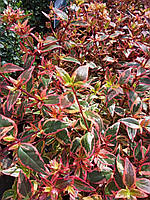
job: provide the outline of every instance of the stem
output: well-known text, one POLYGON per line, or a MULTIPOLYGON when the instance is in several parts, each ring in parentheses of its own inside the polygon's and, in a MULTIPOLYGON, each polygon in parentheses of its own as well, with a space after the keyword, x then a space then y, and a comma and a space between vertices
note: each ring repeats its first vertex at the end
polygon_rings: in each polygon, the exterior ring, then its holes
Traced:
POLYGON ((82 108, 80 104, 75 90, 73 86, 72 85, 72 89, 76 99, 77 103, 79 107, 80 112, 84 121, 86 127, 89 132, 89 129, 85 118, 83 114, 82 108))

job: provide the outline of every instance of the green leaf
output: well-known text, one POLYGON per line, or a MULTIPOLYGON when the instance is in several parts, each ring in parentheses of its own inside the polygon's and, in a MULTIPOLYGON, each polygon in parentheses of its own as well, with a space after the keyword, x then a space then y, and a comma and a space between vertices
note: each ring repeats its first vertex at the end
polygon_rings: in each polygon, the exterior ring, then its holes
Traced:
POLYGON ((139 79, 140 84, 148 85, 150 88, 150 77, 148 76, 146 76, 139 79))
POLYGON ((109 181, 105 187, 105 194, 111 196, 109 195, 113 195, 115 194, 113 193, 118 191, 118 187, 116 185, 114 180, 111 180, 110 183, 109 181))
POLYGON ((45 134, 53 134, 58 132, 68 127, 69 125, 68 123, 57 119, 49 119, 45 121, 43 125, 43 129, 45 134))
POLYGON ((55 105, 59 104, 60 98, 58 95, 50 95, 47 97, 48 98, 44 100, 44 103, 50 105, 55 105))
POLYGON ((20 161, 23 165, 29 169, 33 170, 33 171, 41 173, 47 175, 47 171, 45 167, 45 164, 41 156, 37 150, 34 146, 28 143, 23 143, 19 146, 18 150, 17 155, 18 153, 18 157, 20 161))
POLYGON ((90 192, 94 192, 95 190, 95 188, 94 188, 88 184, 88 183, 81 179, 77 177, 74 178, 74 183, 73 184, 75 188, 79 191, 90 192))
POLYGON ((114 33, 110 35, 110 38, 115 38, 121 35, 124 35, 125 33, 121 31, 115 31, 114 33))
POLYGON ((119 130, 120 124, 120 122, 118 122, 114 124, 106 129, 105 134, 104 132, 105 139, 108 138, 110 142, 111 141, 115 139, 117 134, 119 130))
POLYGON ((93 150, 94 146, 94 135, 91 133, 90 132, 86 133, 83 137, 82 135, 81 142, 82 146, 86 153, 87 154, 91 153, 89 154, 91 154, 94 149, 93 150))
POLYGON ((12 189, 8 189, 10 190, 7 190, 4 192, 1 200, 8 200, 13 199, 14 195, 14 190, 12 189))
POLYGON ((136 179, 136 187, 140 190, 148 194, 150 194, 150 180, 146 178, 140 178, 136 179))
POLYGON ((118 81, 120 85, 127 83, 130 77, 131 73, 131 68, 128 69, 124 71, 124 72, 120 74, 119 81, 118 81))
POLYGON ((66 129, 63 130, 58 132, 57 132, 55 136, 56 138, 61 144, 66 145, 71 144, 71 142, 70 137, 66 129))
POLYGON ((144 198, 148 197, 148 195, 141 191, 137 189, 131 189, 130 191, 130 195, 133 196, 137 197, 138 198, 144 198))
POLYGON ((73 21, 72 20, 71 25, 75 26, 86 27, 88 26, 88 24, 85 20, 85 22, 83 21, 73 21))
POLYGON ((108 107, 108 109, 112 117, 114 116, 115 107, 115 103, 114 103, 108 107))
POLYGON ((87 177, 87 178, 91 183, 98 184, 102 182, 105 178, 105 177, 102 173, 102 172, 95 170, 91 171, 93 172, 88 172, 87 177))
POLYGON ((133 142, 137 132, 137 129, 132 128, 128 127, 127 128, 127 132, 130 140, 133 142))
POLYGON ((11 119, 4 116, 0 114, 0 140, 7 134, 11 133, 9 132, 13 133, 14 138, 16 135, 17 135, 18 131, 16 123, 12 120, 11 119))
POLYGON ((42 53, 48 52, 49 51, 53 51, 51 50, 62 48, 62 46, 58 45, 46 45, 48 46, 44 46, 41 50, 42 53))
POLYGON ((120 116, 123 117, 125 114, 125 110, 122 108, 118 106, 115 106, 115 113, 120 116))
POLYGON ((120 119, 120 123, 121 122, 127 126, 128 127, 135 129, 139 129, 140 127, 139 121, 133 118, 129 117, 128 118, 124 118, 120 119))
POLYGON ((117 60, 109 56, 107 56, 102 60, 104 61, 108 61, 106 62, 113 63, 117 61, 117 60))
POLYGON ((126 189, 122 189, 118 191, 115 197, 116 198, 125 198, 130 199, 130 190, 126 189))
POLYGON ((65 179, 63 178, 57 178, 56 182, 55 183, 55 188, 60 189, 58 190, 62 190, 66 188, 67 186, 71 184, 72 180, 72 178, 65 179))
POLYGON ((116 156, 108 151, 104 149, 102 149, 99 154, 98 156, 99 162, 104 164, 107 165, 114 165, 115 163, 116 156))
POLYGON ((140 166, 139 173, 142 175, 150 175, 150 162, 148 163, 144 163, 144 164, 140 166))
POLYGON ((71 148, 71 152, 74 153, 75 153, 80 149, 81 145, 80 141, 82 140, 78 137, 76 137, 72 142, 71 148))
POLYGON ((101 118, 98 114, 93 111, 88 110, 84 112, 84 115, 86 119, 90 121, 94 124, 96 129, 97 129, 98 132, 101 132, 103 128, 103 122, 101 118))
POLYGON ((64 12, 56 8, 53 8, 54 11, 56 15, 60 18, 65 21, 68 21, 68 15, 64 12))
POLYGON ((139 161, 143 159, 144 159, 144 154, 142 146, 142 140, 140 140, 137 144, 135 148, 134 149, 133 155, 134 155, 135 160, 139 161))
POLYGON ((63 69, 62 68, 56 67, 56 69, 58 73, 58 74, 63 81, 66 85, 70 85, 71 83, 71 79, 68 73, 63 69))
POLYGON ((33 191, 33 186, 31 182, 23 172, 21 171, 18 178, 17 186, 17 190, 18 196, 22 199, 27 198, 25 199, 30 199, 31 195, 32 197, 33 191))
POLYGON ((123 158, 122 159, 120 155, 117 156, 116 165, 119 173, 123 176, 125 164, 123 158))
POLYGON ((80 65, 81 63, 75 58, 68 56, 66 57, 62 57, 60 58, 63 62, 64 61, 76 63, 80 65))
POLYGON ((123 176, 123 181, 125 185, 129 188, 133 186, 135 184, 136 180, 136 172, 134 167, 127 157, 126 156, 125 162, 125 166, 123 176))

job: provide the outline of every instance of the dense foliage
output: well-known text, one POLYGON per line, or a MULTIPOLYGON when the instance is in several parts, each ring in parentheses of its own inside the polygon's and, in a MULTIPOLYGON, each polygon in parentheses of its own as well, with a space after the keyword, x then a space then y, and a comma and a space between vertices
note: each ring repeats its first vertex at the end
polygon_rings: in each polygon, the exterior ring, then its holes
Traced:
POLYGON ((7 24, 7 29, 20 38, 20 47, 24 64, 22 67, 10 62, 0 66, 0 104, 0 117, 1 173, 7 175, 15 177, 15 181, 12 188, 4 193, 3 200, 10 199, 32 199, 47 199, 58 200, 65 199, 102 200, 126 199, 130 200, 143 199, 149 199, 150 195, 150 80, 150 9, 139 1, 130 0, 122 1, 109 1, 105 4, 99 1, 78 0, 69 6, 66 13, 56 8, 51 5, 49 14, 43 10, 43 14, 48 20, 46 25, 50 32, 42 36, 38 32, 34 33, 32 27, 28 23, 28 17, 20 9, 14 10, 9 6, 1 16, 1 23, 7 24), (54 29, 53 23, 57 15, 59 22, 58 28, 54 29), (18 77, 14 78, 13 73, 17 73, 18 77))

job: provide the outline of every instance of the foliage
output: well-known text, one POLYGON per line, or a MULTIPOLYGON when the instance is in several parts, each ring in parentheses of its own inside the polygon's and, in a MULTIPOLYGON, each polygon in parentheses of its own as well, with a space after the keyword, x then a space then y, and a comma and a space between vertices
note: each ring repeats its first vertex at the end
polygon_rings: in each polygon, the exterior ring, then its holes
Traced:
MULTIPOLYGON (((14 63, 18 65, 22 65, 23 64, 22 62, 20 48, 20 44, 19 46, 20 39, 18 35, 8 29, 8 24, 4 20, 2 24, 0 18, 0 53, 2 65, 3 64, 10 62, 14 63)), ((23 15, 23 11, 22 14, 19 10, 21 9, 18 9, 20 5, 20 2, 16 3, 15 0, 10 1, 10 2, 6 0, 1 0, 0 3, 0 14, 4 13, 3 12, 9 12, 9 8, 7 11, 5 8, 9 5, 10 7, 11 5, 11 9, 15 9, 16 11, 16 15, 18 12, 18 15, 23 15)), ((14 16, 12 16, 13 21, 14 20, 14 16)), ((14 12, 15 14, 15 11, 14 12)))
POLYGON ((2 147, 1 156, 1 173, 16 177, 13 187, 4 193, 3 199, 46 199, 59 200, 67 198, 88 200, 93 199, 104 199, 108 200, 119 199, 145 199, 150 197, 150 142, 149 138, 150 130, 150 89, 150 63, 149 10, 136 1, 126 0, 126 4, 122 1, 107 2, 107 5, 99 1, 79 1, 75 4, 71 4, 68 8, 67 14, 61 10, 51 7, 50 13, 42 12, 49 21, 47 25, 50 33, 42 36, 38 33, 33 33, 32 29, 28 23, 27 16, 21 16, 17 17, 17 11, 10 9, 9 14, 5 13, 1 16, 2 23, 7 23, 7 28, 20 37, 20 48, 23 55, 24 68, 10 62, 0 67, 0 77, 1 81, 0 90, 1 99, 0 130, 0 138, 2 147), (55 31, 52 26, 55 15, 61 23, 55 31), (11 154, 13 158, 10 165, 6 167, 3 164, 11 154), (12 78, 14 72, 20 71, 20 75, 16 79, 12 78))

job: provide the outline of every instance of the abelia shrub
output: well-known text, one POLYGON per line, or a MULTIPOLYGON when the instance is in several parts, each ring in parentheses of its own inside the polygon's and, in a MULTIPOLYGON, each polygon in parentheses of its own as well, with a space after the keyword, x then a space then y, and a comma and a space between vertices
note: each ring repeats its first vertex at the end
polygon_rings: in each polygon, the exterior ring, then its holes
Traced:
MULTIPOLYGON (((1 82, 0 89, 1 100, 0 129, 1 153, 1 174, 16 177, 13 186, 3 194, 3 199, 50 199, 54 200, 63 199, 104 199, 108 200, 119 199, 149 199, 150 195, 150 142, 149 138, 150 130, 150 70, 149 23, 146 16, 149 11, 141 2, 127 0, 126 3, 119 1, 105 4, 100 1, 77 1, 69 6, 66 13, 59 9, 51 7, 50 13, 42 12, 49 20, 48 26, 50 30, 43 38, 39 33, 33 33, 27 20, 21 21, 14 14, 11 26, 8 20, 8 28, 20 36, 20 47, 24 64, 23 68, 11 62, 0 66, 0 78, 1 82), (54 31, 52 23, 56 18, 59 22, 58 28, 54 31), (11 154, 11 161, 9 165, 5 166, 5 163, 11 154), (15 80, 12 76, 14 72, 19 74, 15 80)), ((2 23, 6 16, 2 15, 2 23)))

